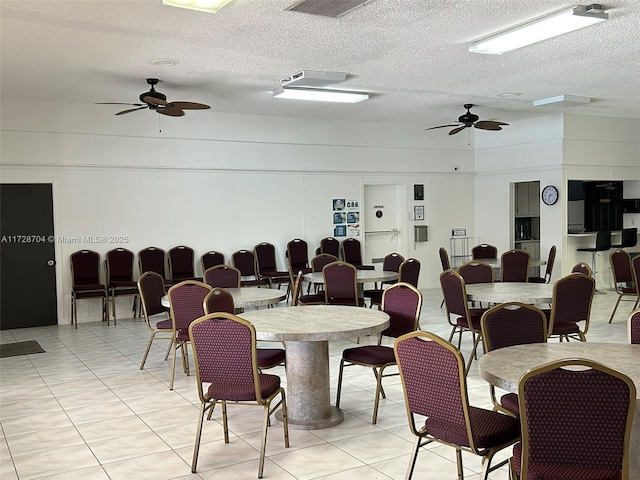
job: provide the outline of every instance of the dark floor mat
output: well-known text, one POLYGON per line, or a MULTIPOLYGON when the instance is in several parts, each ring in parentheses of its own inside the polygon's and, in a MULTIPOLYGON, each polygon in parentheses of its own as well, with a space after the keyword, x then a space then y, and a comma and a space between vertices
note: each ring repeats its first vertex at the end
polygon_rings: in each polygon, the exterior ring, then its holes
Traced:
POLYGON ((22 355, 34 354, 39 353, 43 353, 46 351, 35 341, 22 341, 24 342, 19 342, 4 344, 0 344, 0 358, 22 355))

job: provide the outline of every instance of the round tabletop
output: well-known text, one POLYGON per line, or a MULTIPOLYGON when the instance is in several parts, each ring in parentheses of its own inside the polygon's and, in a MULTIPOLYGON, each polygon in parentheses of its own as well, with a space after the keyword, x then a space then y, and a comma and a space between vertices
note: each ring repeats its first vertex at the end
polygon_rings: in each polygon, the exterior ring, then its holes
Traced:
MULTIPOLYGON (((501 269, 501 258, 496 258, 494 259, 479 259, 477 260, 488 264, 494 269, 501 269)), ((529 267, 537 267, 542 266, 547 264, 546 260, 542 259, 538 259, 530 258, 529 263, 529 267)))
MULTIPOLYGON (((277 289, 257 287, 243 287, 239 288, 225 288, 232 295, 234 302, 234 306, 238 308, 267 306, 278 303, 286 298, 286 291, 277 289)), ((161 300, 163 306, 170 307, 168 296, 164 295, 161 300)))
POLYGON ((498 282, 494 283, 466 284, 467 299, 472 301, 496 303, 517 302, 528 304, 547 303, 551 303, 553 294, 553 285, 549 284, 532 283, 524 282, 498 282))
POLYGON ((389 324, 389 316, 385 313, 378 310, 359 307, 332 305, 310 305, 308 306, 282 307, 244 312, 241 316, 254 325, 258 340, 282 341, 323 341, 356 337, 379 332, 385 329, 389 324))
MULTIPOLYGON (((357 270, 357 277, 356 279, 357 283, 368 283, 392 281, 398 279, 398 272, 375 270, 357 270)), ((320 284, 324 284, 324 278, 322 272, 314 272, 312 273, 308 273, 303 276, 304 280, 308 282, 320 284)))

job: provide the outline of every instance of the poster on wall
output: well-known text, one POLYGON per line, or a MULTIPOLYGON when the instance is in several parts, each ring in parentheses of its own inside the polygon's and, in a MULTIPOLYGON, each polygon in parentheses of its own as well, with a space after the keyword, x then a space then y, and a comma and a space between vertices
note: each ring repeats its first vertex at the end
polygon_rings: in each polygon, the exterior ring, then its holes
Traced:
POLYGON ((333 199, 333 210, 336 211, 341 211, 345 209, 345 199, 333 199))
POLYGON ((334 228, 334 237, 345 237, 346 235, 346 225, 335 225, 334 228))
POLYGON ((354 237, 360 236, 360 210, 359 201, 354 199, 334 198, 332 201, 332 211, 334 230, 334 237, 343 237, 347 236, 354 237))
POLYGON ((348 224, 347 227, 347 236, 350 237, 359 237, 360 235, 360 227, 359 223, 357 224, 348 224))

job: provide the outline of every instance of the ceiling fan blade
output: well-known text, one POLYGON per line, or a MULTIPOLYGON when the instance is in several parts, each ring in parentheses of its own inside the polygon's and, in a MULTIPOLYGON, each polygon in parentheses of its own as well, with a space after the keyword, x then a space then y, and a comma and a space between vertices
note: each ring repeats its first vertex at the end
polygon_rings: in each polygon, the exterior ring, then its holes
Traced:
POLYGON ((175 108, 172 106, 169 107, 161 108, 156 109, 157 112, 164 115, 176 117, 184 116, 185 112, 179 108, 175 108))
POLYGON ((447 125, 442 125, 434 127, 427 128, 424 130, 429 130, 441 128, 452 127, 456 127, 460 125, 461 124, 449 124, 447 125))
POLYGON ((149 104, 156 105, 166 106, 167 102, 164 100, 151 96, 145 96, 141 99, 145 102, 149 104))
POLYGON ((121 105, 140 106, 145 106, 145 104, 137 103, 131 103, 113 102, 97 102, 94 104, 100 104, 117 105, 121 105))
POLYGON ((144 109, 149 108, 145 105, 137 108, 129 109, 116 113, 115 115, 120 115, 128 113, 135 111, 144 109))
POLYGON ((167 107, 176 108, 184 110, 210 109, 211 107, 208 105, 199 103, 182 101, 178 101, 176 102, 171 102, 167 104, 167 107))
POLYGON ((489 121, 491 120, 486 121, 482 120, 484 121, 479 121, 474 124, 474 127, 477 128, 491 130, 501 130, 500 126, 505 126, 509 124, 503 122, 497 121, 489 121))
POLYGON ((450 131, 449 134, 449 135, 453 135, 463 130, 468 127, 465 125, 464 125, 450 131))

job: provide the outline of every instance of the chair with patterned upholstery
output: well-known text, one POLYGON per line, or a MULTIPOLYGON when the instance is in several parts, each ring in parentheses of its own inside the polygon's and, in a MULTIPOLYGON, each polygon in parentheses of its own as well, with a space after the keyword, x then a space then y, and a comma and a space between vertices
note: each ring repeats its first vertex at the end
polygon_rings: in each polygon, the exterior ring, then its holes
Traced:
POLYGON ((132 309, 135 317, 137 313, 137 304, 139 296, 139 292, 137 283, 134 279, 133 271, 134 267, 134 259, 135 255, 132 251, 122 248, 118 248, 110 250, 106 253, 105 266, 107 284, 114 324, 117 324, 116 305, 116 297, 127 296, 133 297, 133 302, 132 309))
POLYGON ((372 265, 364 265, 362 258, 362 249, 361 242, 357 239, 352 237, 348 237, 341 242, 341 256, 344 262, 352 264, 356 269, 365 270, 372 270, 376 268, 372 265))
POLYGON ((291 306, 306 305, 318 305, 325 304, 326 299, 324 291, 302 295, 302 273, 300 270, 294 278, 292 274, 292 291, 291 306))
POLYGON ((466 284, 489 283, 493 283, 494 279, 494 270, 487 262, 471 260, 465 263, 458 268, 458 272, 462 277, 466 284))
POLYGON ((514 445, 511 469, 516 477, 522 480, 545 479, 579 480, 590 479, 629 479, 629 453, 632 422, 636 401, 636 389, 632 380, 622 373, 590 360, 577 358, 561 360, 545 364, 530 370, 521 377, 518 387, 522 428, 522 440, 514 445))
POLYGON ((175 371, 175 367, 178 350, 180 350, 183 369, 187 376, 189 375, 189 364, 187 348, 187 344, 189 340, 188 328, 192 322, 205 314, 203 306, 204 298, 211 291, 212 287, 204 283, 194 280, 186 280, 171 287, 168 292, 173 333, 172 338, 173 352, 170 382, 170 390, 173 390, 175 371))
POLYGON ((166 288, 170 287, 173 283, 172 281, 166 278, 166 255, 165 251, 159 248, 151 246, 141 250, 138 253, 138 263, 140 276, 141 275, 149 271, 155 272, 160 275, 163 279, 166 288))
POLYGON ((71 276, 72 280, 71 301, 71 322, 77 330, 77 301, 81 299, 100 298, 102 302, 102 320, 108 322, 108 316, 107 305, 108 295, 106 285, 100 282, 100 256, 97 252, 89 250, 81 250, 73 253, 70 257, 71 276))
POLYGON ((561 278, 554 283, 552 299, 552 308, 549 314, 548 337, 559 337, 561 341, 573 338, 582 341, 586 341, 586 335, 588 331, 592 301, 595 291, 595 279, 579 273, 574 273, 561 278))
POLYGON ((201 255, 201 266, 203 272, 212 267, 219 265, 225 265, 225 257, 223 253, 216 251, 209 251, 201 255))
POLYGON ((173 284, 175 284, 185 280, 193 280, 202 281, 202 278, 195 277, 194 264, 194 253, 193 249, 187 246, 181 245, 173 248, 168 251, 168 259, 170 278, 173 284))
POLYGON ((528 277, 528 282, 533 283, 549 283, 552 275, 552 272, 555 261, 556 253, 556 246, 552 245, 549 251, 548 258, 546 264, 545 274, 544 277, 528 277))
MULTIPOLYGON (((374 289, 368 289, 363 291, 363 295, 366 300, 367 297, 370 301, 370 308, 376 305, 380 308, 383 292, 386 286, 394 285, 399 280, 397 280, 381 282, 380 287, 376 284, 374 289)), ((404 257, 398 253, 389 253, 384 257, 382 269, 383 271, 398 272, 402 263, 405 261, 404 257)))
POLYGON ((475 246, 472 249, 472 259, 476 260, 489 259, 497 259, 497 248, 492 245, 483 243, 475 246))
POLYGON ((241 286, 246 287, 254 286, 255 287, 263 287, 269 285, 269 279, 259 277, 256 267, 256 260, 254 252, 246 249, 242 249, 233 253, 232 256, 233 266, 239 270, 241 274, 241 286))
POLYGON ((402 282, 410 284, 416 288, 418 288, 419 275, 421 267, 421 263, 417 259, 413 258, 409 258, 402 262, 399 268, 398 273, 398 282, 402 282))
POLYGON ((385 368, 396 365, 393 347, 381 345, 382 336, 395 338, 418 329, 420 312, 422 303, 422 294, 414 287, 405 283, 397 283, 385 289, 382 298, 382 311, 388 314, 390 318, 390 324, 378 337, 377 345, 368 345, 345 349, 342 354, 339 373, 336 400, 336 407, 340 407, 343 373, 344 367, 358 365, 371 368, 376 378, 376 391, 371 424, 376 424, 380 397, 386 398, 382 383, 382 379, 389 376, 398 375, 398 373, 385 374, 385 368))
POLYGON ((459 479, 463 479, 462 451, 482 457, 481 480, 487 480, 489 473, 506 464, 507 459, 492 466, 492 461, 497 453, 519 440, 520 432, 519 421, 511 416, 490 410, 469 405, 466 374, 462 354, 455 346, 434 334, 423 331, 415 331, 402 336, 395 340, 394 350, 403 385, 406 409, 410 431, 416 438, 405 478, 411 480, 420 447, 436 442, 455 447, 459 479))
POLYGON ((332 305, 364 306, 364 298, 359 297, 357 285, 357 272, 356 267, 347 262, 341 261, 336 261, 326 265, 323 269, 325 300, 325 304, 332 305))
POLYGON ((319 253, 322 254, 328 254, 332 255, 338 259, 340 254, 340 241, 333 237, 326 237, 321 240, 320 244, 319 253))
POLYGON ((254 247, 254 251, 256 262, 256 267, 259 279, 267 280, 269 287, 277 286, 278 290, 283 285, 287 285, 287 296, 290 288, 290 281, 288 271, 283 270, 283 271, 278 270, 277 265, 275 245, 266 242, 262 242, 254 247))
POLYGON ((304 274, 311 273, 312 269, 309 265, 308 248, 307 242, 301 239, 297 238, 287 243, 287 254, 288 264, 292 272, 296 273, 300 271, 304 274))
POLYGON ((240 317, 227 313, 218 312, 199 318, 190 324, 188 331, 193 350, 200 407, 191 468, 192 473, 196 473, 197 464, 204 417, 210 418, 216 404, 221 404, 224 439, 225 443, 229 443, 227 403, 235 405, 252 405, 262 407, 264 411, 264 417, 258 469, 258 478, 262 478, 264 468, 267 434, 271 416, 277 408, 281 407, 285 447, 289 447, 288 426, 285 392, 280 383, 280 376, 261 373, 256 362, 256 334, 253 325, 240 317))
POLYGON ((241 273, 237 268, 227 265, 218 265, 207 269, 204 273, 204 282, 215 289, 217 287, 222 288, 241 288, 241 273))
MULTIPOLYGON (((547 320, 543 311, 531 305, 515 302, 509 302, 495 306, 484 313, 481 320, 482 337, 485 351, 489 352, 501 348, 517 345, 547 342, 547 320)), ((495 387, 490 384, 490 395, 495 409, 516 417, 519 415, 519 408, 517 393, 507 393, 501 396, 500 400, 496 399, 495 387)))
POLYGON ((640 344, 640 309, 632 311, 628 318, 627 323, 628 340, 630 344, 640 344))
MULTIPOLYGON (((338 260, 338 258, 330 254, 325 254, 321 253, 311 258, 311 267, 313 273, 322 273, 322 269, 328 264, 338 260)), ((323 290, 323 282, 314 283, 314 290, 317 294, 319 290, 323 290)))
POLYGON ((518 249, 513 249, 505 252, 501 255, 501 282, 527 282, 529 277, 528 276, 530 255, 527 251, 518 249))
MULTIPOLYGON (((220 312, 235 314, 236 310, 233 297, 230 292, 223 288, 216 287, 207 294, 203 301, 203 307, 206 314, 210 314, 220 312)), ((268 369, 280 365, 284 365, 286 358, 284 349, 276 348, 257 348, 257 364, 260 369, 268 369)))
MULTIPOLYGON (((142 310, 146 324, 150 332, 150 336, 140 366, 141 371, 144 366, 152 344, 157 334, 164 334, 164 339, 168 340, 172 340, 173 329, 168 307, 162 306, 162 297, 166 294, 166 290, 164 280, 161 275, 153 271, 149 271, 142 274, 137 282, 142 306, 142 310), (161 318, 151 318, 161 315, 161 318)), ((167 359, 172 345, 170 342, 165 355, 165 360, 167 359)))
POLYGON ((462 333, 471 333, 473 344, 466 369, 467 373, 477 353, 477 348, 482 338, 481 327, 481 320, 482 314, 488 309, 476 308, 469 308, 467 300, 466 285, 463 278, 456 272, 450 269, 440 274, 440 283, 445 301, 446 315, 448 321, 451 327, 451 331, 448 340, 450 343, 457 332, 458 334, 458 348, 461 347, 462 333))
POLYGON ((625 250, 621 249, 617 249, 610 253, 610 259, 611 269, 614 281, 615 289, 618 297, 609 319, 609 324, 613 320, 615 313, 622 299, 628 299, 635 302, 632 310, 636 308, 640 299, 639 290, 634 278, 630 254, 625 250))
POLYGON ((591 277, 593 273, 591 267, 587 264, 583 262, 579 262, 572 267, 571 273, 580 273, 591 277))

